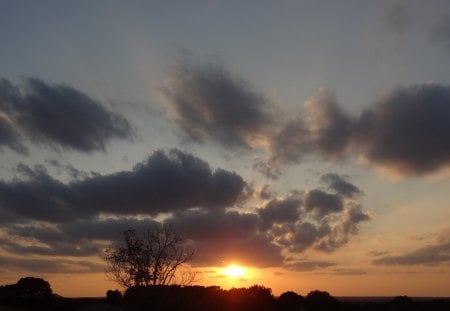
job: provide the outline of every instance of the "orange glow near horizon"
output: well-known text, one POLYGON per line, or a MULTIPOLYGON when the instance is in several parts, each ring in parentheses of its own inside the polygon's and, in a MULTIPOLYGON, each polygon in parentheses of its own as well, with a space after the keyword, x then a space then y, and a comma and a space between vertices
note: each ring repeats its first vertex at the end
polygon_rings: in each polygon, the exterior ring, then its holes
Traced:
POLYGON ((226 276, 230 278, 242 278, 246 276, 247 274, 247 268, 237 265, 232 264, 234 265, 230 265, 225 268, 223 268, 222 273, 226 276))

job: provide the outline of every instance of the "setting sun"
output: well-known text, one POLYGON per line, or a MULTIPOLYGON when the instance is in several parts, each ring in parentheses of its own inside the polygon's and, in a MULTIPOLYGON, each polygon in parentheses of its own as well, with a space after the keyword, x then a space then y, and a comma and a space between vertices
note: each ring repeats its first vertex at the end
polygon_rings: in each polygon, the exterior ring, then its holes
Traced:
POLYGON ((223 274, 231 278, 239 278, 244 277, 247 273, 247 269, 241 266, 237 265, 231 265, 223 269, 223 274))

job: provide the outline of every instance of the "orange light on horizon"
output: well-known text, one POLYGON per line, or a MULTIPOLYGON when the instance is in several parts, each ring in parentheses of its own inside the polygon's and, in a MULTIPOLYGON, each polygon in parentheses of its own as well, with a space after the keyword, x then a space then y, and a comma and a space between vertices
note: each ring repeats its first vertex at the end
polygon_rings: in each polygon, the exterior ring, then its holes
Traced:
POLYGON ((230 278, 236 279, 237 278, 242 278, 246 276, 247 274, 247 268, 238 265, 232 264, 234 265, 230 265, 222 269, 222 273, 226 276, 230 278))

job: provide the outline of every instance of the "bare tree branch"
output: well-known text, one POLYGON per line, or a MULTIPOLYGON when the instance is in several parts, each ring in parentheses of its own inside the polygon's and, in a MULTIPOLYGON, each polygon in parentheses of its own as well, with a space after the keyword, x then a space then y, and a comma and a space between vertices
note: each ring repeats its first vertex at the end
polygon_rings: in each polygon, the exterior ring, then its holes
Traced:
POLYGON ((142 232, 138 232, 133 229, 129 229, 124 232, 124 243, 117 245, 111 245, 105 252, 105 259, 108 264, 107 274, 122 287, 127 288, 135 286, 168 285, 173 284, 188 285, 195 281, 195 273, 188 274, 186 270, 180 272, 180 268, 192 259, 194 255, 194 251, 183 246, 184 242, 183 237, 167 227, 162 227, 162 229, 148 230, 142 232))

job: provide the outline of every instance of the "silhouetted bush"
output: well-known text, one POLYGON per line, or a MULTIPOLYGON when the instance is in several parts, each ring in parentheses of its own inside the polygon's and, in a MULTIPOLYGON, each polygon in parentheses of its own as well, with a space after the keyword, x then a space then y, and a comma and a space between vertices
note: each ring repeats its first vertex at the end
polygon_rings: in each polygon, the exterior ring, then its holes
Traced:
POLYGON ((120 305, 122 302, 122 295, 120 291, 118 290, 108 290, 106 293, 106 302, 112 305, 120 305))

